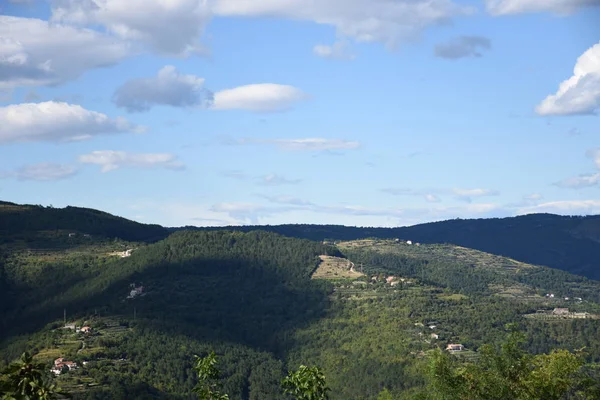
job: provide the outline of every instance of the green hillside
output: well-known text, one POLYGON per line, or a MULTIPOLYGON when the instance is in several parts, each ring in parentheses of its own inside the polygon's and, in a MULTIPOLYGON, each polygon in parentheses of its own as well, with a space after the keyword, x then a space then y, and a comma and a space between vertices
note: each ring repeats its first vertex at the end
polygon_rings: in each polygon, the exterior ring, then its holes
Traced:
MULTIPOLYGON (((249 231, 258 229, 270 231, 289 236, 319 241, 326 240, 354 240, 364 238, 376 238, 387 239, 398 238, 426 243, 449 243, 516 259, 523 262, 547 266, 595 279, 600 279, 600 216, 576 217, 561 216, 549 214, 533 214, 518 217, 481 219, 459 219, 395 228, 352 227, 335 225, 306 225, 246 226, 226 227, 232 230, 249 231)), ((210 230, 223 228, 194 228, 210 230)))
MULTIPOLYGON (((542 354, 553 349, 584 350, 587 373, 598 378, 600 358, 600 282, 552 269, 449 244, 411 244, 390 240, 357 240, 341 242, 334 246, 262 231, 178 231, 155 243, 148 240, 154 227, 119 221, 137 240, 131 241, 99 229, 92 237, 63 237, 60 247, 53 236, 46 241, 38 228, 19 230, 22 239, 3 242, 1 263, 0 364, 6 364, 28 350, 49 367, 58 356, 78 363, 81 368, 60 375, 55 380, 77 399, 188 399, 195 382, 192 369, 193 356, 217 351, 225 390, 232 399, 257 400, 282 399, 279 383, 287 371, 301 364, 318 365, 324 370, 334 400, 375 400, 384 388, 396 399, 411 399, 428 393, 427 366, 432 350, 457 342, 466 348, 456 356, 464 360, 478 359, 480 346, 502 340, 506 323, 517 323, 526 335, 527 350, 542 354), (325 256, 337 257, 326 274, 314 274, 325 256), (67 324, 92 327, 88 334, 64 328, 63 316, 66 311, 67 324), (353 268, 354 273, 337 273, 336 269, 353 268), (556 316, 551 311, 568 308, 567 312, 556 316), (132 287, 143 287, 143 291, 131 293, 132 287)), ((53 209, 36 210, 52 225, 53 209)))

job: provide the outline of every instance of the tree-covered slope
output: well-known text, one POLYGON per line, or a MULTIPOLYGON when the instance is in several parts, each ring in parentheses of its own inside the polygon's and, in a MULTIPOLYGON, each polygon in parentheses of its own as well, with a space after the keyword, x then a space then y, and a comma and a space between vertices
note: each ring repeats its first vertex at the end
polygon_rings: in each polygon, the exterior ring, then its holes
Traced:
POLYGON ((396 399, 412 399, 418 393, 427 393, 426 365, 432 351, 457 342, 467 347, 460 357, 476 359, 480 346, 503 339, 505 323, 518 323, 527 336, 526 349, 537 354, 559 348, 584 349, 586 365, 592 372, 600 360, 600 308, 598 298, 600 283, 555 269, 533 265, 459 246, 444 244, 409 245, 391 240, 365 240, 339 243, 335 246, 263 231, 178 231, 155 243, 122 241, 100 234, 87 239, 66 241, 55 248, 39 236, 34 247, 23 241, 5 241, 1 258, 4 289, 0 304, 0 364, 10 362, 27 349, 48 366, 58 357, 76 361, 82 368, 60 375, 56 380, 78 399, 190 399, 195 380, 192 370, 193 354, 204 355, 215 349, 223 372, 223 390, 236 400, 282 400, 279 384, 286 371, 302 364, 321 366, 332 389, 332 400, 375 400, 385 388, 396 399), (346 264, 365 274, 313 275, 322 254, 350 259, 346 264), (91 335, 63 328, 63 313, 66 309, 67 323, 92 326, 91 335), (553 308, 569 308, 570 312, 588 313, 585 318, 551 316, 553 308), (144 289, 131 298, 132 285, 144 289))
POLYGON ((158 225, 142 224, 109 214, 101 211, 85 208, 68 206, 64 208, 45 207, 38 205, 22 205, 6 202, 0 202, 0 244, 7 242, 26 241, 30 247, 38 243, 42 245, 64 243, 69 237, 69 233, 73 233, 70 239, 75 240, 84 235, 97 236, 105 238, 117 238, 128 241, 156 241, 164 238, 169 234, 166 229, 158 225))
MULTIPOLYGON (((399 238, 416 242, 433 243, 450 243, 516 259, 528 263, 547 266, 596 279, 600 279, 600 220, 600 216, 578 217, 561 216, 549 214, 532 214, 518 217, 482 219, 458 219, 417 225, 408 227, 388 228, 355 227, 335 225, 291 225, 226 227, 233 230, 248 231, 259 229, 274 232, 288 236, 318 240, 352 240, 370 237, 377 238, 399 238)), ((224 228, 194 228, 210 230, 224 228)))

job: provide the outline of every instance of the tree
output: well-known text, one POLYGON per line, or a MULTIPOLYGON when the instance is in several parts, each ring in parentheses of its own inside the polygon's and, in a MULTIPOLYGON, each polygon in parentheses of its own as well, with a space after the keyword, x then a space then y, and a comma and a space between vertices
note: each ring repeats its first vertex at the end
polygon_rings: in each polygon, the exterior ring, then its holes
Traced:
POLYGON ((386 388, 384 388, 378 395, 377 400, 394 400, 394 399, 390 391, 386 388))
POLYGON ((294 372, 290 371, 287 377, 283 379, 282 384, 285 394, 292 395, 297 400, 329 400, 328 392, 331 390, 326 385, 325 376, 318 367, 309 367, 301 365, 298 370, 294 372))
POLYGON ((216 366, 217 362, 216 355, 212 351, 209 355, 203 358, 195 355, 196 363, 193 369, 197 372, 199 381, 192 391, 197 394, 200 400, 229 400, 228 394, 223 394, 218 391, 220 385, 219 385, 218 381, 220 373, 216 366))
POLYGON ((473 363, 461 363, 454 357, 438 350, 433 356, 430 365, 430 375, 433 390, 438 399, 449 400, 493 400, 497 399, 526 400, 559 400, 566 397, 587 399, 596 398, 584 395, 595 389, 581 372, 583 361, 580 353, 572 353, 566 350, 554 350, 549 354, 531 355, 523 350, 524 335, 511 325, 507 339, 498 349, 489 345, 482 346, 479 360, 473 363))
POLYGON ((19 361, 8 366, 0 375, 0 398, 4 400, 45 400, 65 398, 71 397, 69 395, 59 390, 55 384, 52 384, 45 373, 46 367, 43 363, 37 363, 33 361, 33 357, 25 351, 21 356, 19 361))

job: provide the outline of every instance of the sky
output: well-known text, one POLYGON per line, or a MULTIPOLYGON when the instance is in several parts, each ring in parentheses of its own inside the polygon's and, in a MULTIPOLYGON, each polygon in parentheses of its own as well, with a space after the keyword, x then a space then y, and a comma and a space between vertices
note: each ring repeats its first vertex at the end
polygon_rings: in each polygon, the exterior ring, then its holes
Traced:
POLYGON ((403 226, 444 219, 503 217, 542 212, 570 215, 600 214, 600 0, 107 0, 0 0, 0 199, 19 203, 96 208, 141 222, 170 226, 308 223, 368 226, 403 226))

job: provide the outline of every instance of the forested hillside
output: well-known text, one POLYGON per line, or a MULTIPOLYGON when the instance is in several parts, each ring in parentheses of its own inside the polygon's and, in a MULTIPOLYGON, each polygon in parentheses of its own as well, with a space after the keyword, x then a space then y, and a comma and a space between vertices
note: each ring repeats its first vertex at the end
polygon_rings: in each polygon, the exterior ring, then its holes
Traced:
MULTIPOLYGON (((421 244, 392 240, 356 240, 339 242, 334 246, 264 231, 177 231, 157 242, 143 241, 156 228, 125 221, 122 226, 131 228, 137 241, 126 241, 111 231, 87 237, 60 230, 46 240, 37 227, 19 230, 20 240, 7 240, 2 244, 0 308, 0 368, 27 350, 49 368, 58 357, 78 363, 79 368, 61 373, 55 380, 77 399, 189 399, 197 378, 192 369, 195 354, 203 356, 214 350, 219 358, 224 392, 236 400, 282 400, 280 383, 287 371, 304 365, 318 365, 324 372, 334 400, 359 400, 428 398, 428 366, 434 352, 456 342, 465 348, 454 356, 459 360, 477 360, 483 344, 496 344, 505 337, 505 324, 516 323, 525 334, 525 349, 536 354, 562 348, 574 351, 583 348, 584 373, 593 379, 600 379, 600 282, 552 269, 449 244, 421 244), (73 329, 88 326, 89 333, 73 329)), ((37 209, 51 226, 55 209, 37 209)))
POLYGON ((57 243, 64 243, 65 233, 73 233, 79 235, 92 235, 107 238, 117 238, 128 241, 156 241, 164 238, 169 234, 166 229, 158 225, 142 224, 93 209, 68 206, 64 208, 45 207, 40 205, 21 205, 0 201, 0 243, 23 240, 27 241, 28 246, 35 246, 37 237, 41 238, 38 244, 47 246, 51 240, 57 243))
MULTIPOLYGON (((314 240, 352 240, 364 238, 397 238, 426 243, 449 243, 509 257, 528 263, 548 266, 591 278, 600 279, 600 225, 600 216, 578 217, 561 216, 549 214, 532 214, 523 216, 507 218, 475 219, 459 219, 423 224, 408 227, 386 228, 353 227, 334 225, 307 225, 243 226, 227 227, 226 229, 248 231, 259 229, 275 232, 283 235, 314 240)), ((224 228, 199 228, 187 227, 183 229, 202 229, 211 230, 224 228)))

